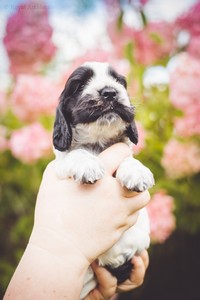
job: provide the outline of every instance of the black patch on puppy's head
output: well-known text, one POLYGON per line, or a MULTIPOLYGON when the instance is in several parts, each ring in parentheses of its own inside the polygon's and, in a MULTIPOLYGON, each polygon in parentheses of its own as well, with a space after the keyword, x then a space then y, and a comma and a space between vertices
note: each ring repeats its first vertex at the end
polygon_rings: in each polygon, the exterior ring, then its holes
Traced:
POLYGON ((111 67, 109 67, 109 75, 113 77, 116 81, 123 85, 126 90, 127 88, 127 82, 124 76, 123 76, 119 74, 111 67))
POLYGON ((60 97, 60 102, 56 112, 56 116, 54 124, 53 139, 53 144, 55 148, 60 151, 64 151, 70 148, 72 138, 72 131, 71 127, 72 119, 71 113, 72 109, 76 104, 78 96, 82 91, 87 83, 94 74, 93 70, 87 67, 81 66, 74 71, 70 76, 67 81, 63 90, 60 97))

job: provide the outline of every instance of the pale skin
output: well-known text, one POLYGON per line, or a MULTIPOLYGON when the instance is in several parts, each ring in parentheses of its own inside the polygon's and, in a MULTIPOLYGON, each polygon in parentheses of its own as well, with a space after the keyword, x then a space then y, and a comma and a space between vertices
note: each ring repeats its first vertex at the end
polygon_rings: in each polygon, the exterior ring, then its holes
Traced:
POLYGON ((106 172, 105 177, 92 185, 82 185, 77 183, 72 179, 60 180, 56 177, 54 169, 54 161, 49 164, 44 172, 36 203, 34 225, 30 239, 22 258, 11 280, 5 295, 4 299, 26 300, 33 299, 59 299, 78 300, 82 289, 84 276, 91 263, 99 284, 84 300, 100 300, 109 299, 117 292, 128 291, 137 287, 142 284, 148 264, 148 253, 144 250, 141 255, 133 258, 134 267, 130 278, 120 285, 117 285, 117 280, 105 268, 97 266, 96 258, 107 250, 121 237, 122 233, 136 222, 138 214, 138 210, 147 205, 150 199, 148 191, 138 194, 125 190, 112 175, 123 160, 131 154, 129 147, 119 143, 102 152, 99 156, 105 166, 106 172))

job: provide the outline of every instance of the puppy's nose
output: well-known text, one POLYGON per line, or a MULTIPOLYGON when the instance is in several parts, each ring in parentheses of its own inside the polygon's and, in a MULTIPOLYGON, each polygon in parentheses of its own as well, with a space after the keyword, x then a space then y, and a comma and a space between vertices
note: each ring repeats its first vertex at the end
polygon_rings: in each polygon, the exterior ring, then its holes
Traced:
POLYGON ((104 88, 100 91, 100 95, 104 98, 103 99, 110 101, 114 100, 116 98, 117 94, 117 92, 114 88, 110 87, 106 87, 104 88))

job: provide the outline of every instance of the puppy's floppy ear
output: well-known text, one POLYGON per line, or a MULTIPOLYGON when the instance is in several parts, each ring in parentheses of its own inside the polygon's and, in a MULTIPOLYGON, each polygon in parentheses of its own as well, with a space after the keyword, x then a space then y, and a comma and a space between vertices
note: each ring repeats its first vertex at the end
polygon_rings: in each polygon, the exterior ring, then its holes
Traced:
POLYGON ((54 124, 53 139, 53 144, 56 150, 63 151, 67 150, 70 147, 72 139, 72 130, 70 125, 66 120, 61 109, 61 104, 60 104, 57 109, 56 112, 56 116, 54 124))
POLYGON ((138 133, 137 128, 135 122, 136 121, 132 121, 132 122, 128 127, 126 131, 126 134, 127 136, 130 140, 132 142, 135 144, 139 143, 138 142, 138 133))

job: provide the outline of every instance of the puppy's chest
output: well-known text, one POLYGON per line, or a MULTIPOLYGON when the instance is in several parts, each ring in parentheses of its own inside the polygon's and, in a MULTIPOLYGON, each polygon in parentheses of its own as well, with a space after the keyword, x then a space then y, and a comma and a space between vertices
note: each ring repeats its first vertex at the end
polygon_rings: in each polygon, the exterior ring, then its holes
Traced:
POLYGON ((94 152, 99 153, 110 146, 118 142, 125 142, 126 139, 125 134, 126 126, 123 124, 115 124, 107 126, 94 123, 89 123, 91 124, 78 124, 75 128, 71 129, 73 130, 73 138, 71 146, 71 150, 80 148, 84 148, 90 150, 94 152))

